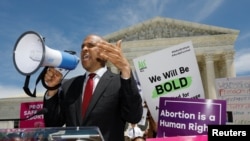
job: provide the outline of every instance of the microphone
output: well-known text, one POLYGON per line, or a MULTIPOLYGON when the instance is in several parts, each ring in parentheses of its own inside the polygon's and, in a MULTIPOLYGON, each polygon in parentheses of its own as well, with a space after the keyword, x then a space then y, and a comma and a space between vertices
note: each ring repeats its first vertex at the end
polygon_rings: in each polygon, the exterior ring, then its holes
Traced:
POLYGON ((44 108, 38 111, 34 114, 28 117, 24 118, 10 119, 0 119, 0 121, 18 121, 27 120, 37 115, 39 115, 44 114, 48 112, 48 109, 46 108, 44 108))

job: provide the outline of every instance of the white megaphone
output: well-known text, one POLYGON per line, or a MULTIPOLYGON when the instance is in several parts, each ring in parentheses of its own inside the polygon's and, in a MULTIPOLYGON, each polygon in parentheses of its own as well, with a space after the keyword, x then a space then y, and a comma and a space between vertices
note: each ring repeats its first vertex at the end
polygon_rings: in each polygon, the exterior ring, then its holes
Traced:
POLYGON ((79 58, 76 56, 68 52, 63 52, 52 49, 48 47, 44 44, 44 39, 37 33, 33 31, 27 31, 20 36, 17 41, 14 48, 13 55, 14 64, 16 68, 21 74, 26 75, 30 75, 36 72, 39 68, 39 67, 43 67, 47 66, 66 69, 68 70, 72 70, 76 68, 79 62, 79 58))
POLYGON ((52 49, 46 46, 44 42, 44 38, 37 33, 33 31, 27 31, 22 34, 18 39, 15 45, 13 53, 13 59, 15 67, 18 71, 21 74, 26 76, 26 79, 25 84, 23 88, 26 93, 30 96, 32 97, 36 97, 36 88, 33 93, 33 95, 30 91, 28 87, 30 76, 31 75, 37 71, 40 67, 45 67, 44 70, 39 76, 36 82, 36 85, 41 78, 42 82, 44 86, 48 89, 55 89, 59 87, 59 85, 52 88, 48 87, 45 83, 44 80, 44 76, 47 68, 50 67, 60 68, 68 70, 72 70, 76 68, 79 62, 79 58, 75 55, 75 52, 71 51, 65 51, 63 52, 52 49))

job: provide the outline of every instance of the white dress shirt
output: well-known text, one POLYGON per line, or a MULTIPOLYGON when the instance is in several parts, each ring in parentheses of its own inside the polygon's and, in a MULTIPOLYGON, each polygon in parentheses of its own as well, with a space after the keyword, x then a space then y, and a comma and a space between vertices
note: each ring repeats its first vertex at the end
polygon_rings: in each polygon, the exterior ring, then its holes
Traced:
POLYGON ((127 136, 132 139, 133 138, 140 136, 142 137, 143 135, 143 133, 141 129, 136 125, 134 127, 130 126, 128 127, 127 132, 127 136))

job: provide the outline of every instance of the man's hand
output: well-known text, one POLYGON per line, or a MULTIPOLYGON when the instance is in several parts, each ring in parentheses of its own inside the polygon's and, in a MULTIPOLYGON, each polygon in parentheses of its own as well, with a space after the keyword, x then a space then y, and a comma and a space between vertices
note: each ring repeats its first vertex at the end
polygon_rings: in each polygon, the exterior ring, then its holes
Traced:
POLYGON ((130 65, 128 61, 125 57, 122 51, 121 44, 122 40, 120 40, 114 45, 105 41, 98 42, 98 45, 97 45, 100 49, 100 54, 99 54, 101 59, 106 60, 110 62, 115 66, 121 71, 121 77, 125 79, 127 79, 131 77, 131 70, 130 65))

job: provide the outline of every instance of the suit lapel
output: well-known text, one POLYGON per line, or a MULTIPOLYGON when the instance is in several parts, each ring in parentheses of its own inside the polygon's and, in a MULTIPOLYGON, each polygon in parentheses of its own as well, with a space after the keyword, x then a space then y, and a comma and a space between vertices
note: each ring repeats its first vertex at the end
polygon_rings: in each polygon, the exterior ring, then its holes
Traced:
MULTIPOLYGON (((82 114, 81 110, 82 111, 81 107, 82 103, 82 98, 79 98, 79 96, 76 102, 76 105, 74 105, 78 107, 79 105, 79 108, 75 108, 79 110, 75 113, 76 115, 77 120, 76 118, 76 120, 77 124, 76 122, 77 125, 81 125, 82 119, 82 117, 81 112, 82 114)), ((83 87, 82 89, 84 81, 86 78, 86 74, 82 76, 78 79, 78 80, 76 85, 80 85, 80 87, 81 88, 77 89, 80 94, 80 97, 82 97, 82 93, 84 93, 82 91, 83 87)))

